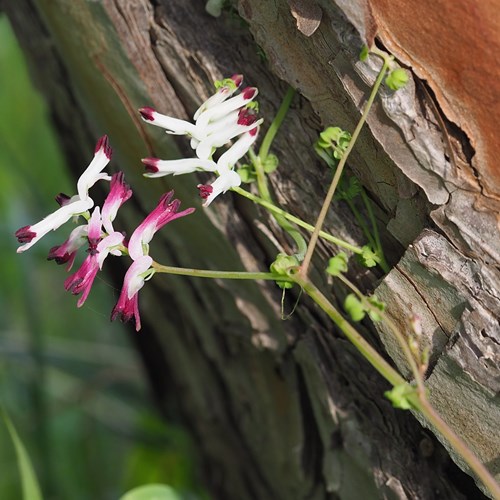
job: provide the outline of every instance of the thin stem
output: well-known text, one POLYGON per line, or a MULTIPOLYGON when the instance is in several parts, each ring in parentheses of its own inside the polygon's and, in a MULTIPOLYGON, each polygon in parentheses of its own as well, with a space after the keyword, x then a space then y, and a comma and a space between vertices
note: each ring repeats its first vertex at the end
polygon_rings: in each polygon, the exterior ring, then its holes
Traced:
POLYGON ((346 201, 351 211, 355 217, 362 230, 370 245, 372 245, 375 250, 376 248, 376 243, 366 223, 352 200, 348 199, 344 201, 346 201))
POLYGON ((303 289, 335 323, 358 350, 383 377, 394 386, 402 384, 406 382, 402 376, 393 368, 384 359, 356 330, 341 314, 321 292, 317 287, 306 278, 305 279, 300 271, 294 274, 289 274, 290 278, 302 287, 303 289))
MULTIPOLYGON (((407 383, 380 355, 343 317, 324 295, 306 278, 299 272, 289 274, 291 279, 301 286, 304 290, 333 321, 343 332, 358 350, 383 377, 394 386, 407 383)), ((421 413, 436 429, 465 461, 488 489, 495 499, 500 499, 500 487, 490 473, 465 443, 446 423, 431 405, 426 396, 425 388, 418 390, 416 394, 408 396, 413 408, 421 413)), ((363 295, 353 286, 357 291, 361 296, 363 295)))
POLYGON ((496 500, 500 500, 500 486, 491 474, 483 464, 467 445, 448 425, 436 411, 427 399, 425 395, 420 395, 420 411, 427 419, 446 440, 452 447, 458 455, 462 457, 472 470, 476 474, 496 500))
POLYGON ((388 272, 389 268, 385 256, 378 229, 378 225, 374 214, 371 202, 363 187, 361 190, 361 196, 365 205, 373 230, 373 234, 375 239, 375 245, 377 254, 381 260, 380 264, 384 271, 388 272))
POLYGON ((352 135, 351 140, 338 165, 333 178, 316 223, 315 228, 310 240, 304 260, 301 267, 301 272, 304 277, 307 276, 309 266, 318 240, 319 234, 326 216, 334 194, 348 157, 354 146, 367 117, 379 88, 386 73, 389 63, 388 59, 384 59, 383 64, 364 109, 363 113, 352 135))
POLYGON ((254 272, 232 271, 217 271, 187 268, 182 268, 162 265, 156 262, 153 262, 152 266, 157 273, 164 273, 203 278, 223 279, 246 280, 262 280, 285 281, 290 281, 288 277, 281 276, 273 273, 265 272, 254 272))
MULTIPOLYGON (((297 258, 301 261, 303 260, 307 247, 305 240, 299 230, 284 217, 282 215, 275 212, 273 215, 276 221, 283 230, 286 231, 295 242, 297 246, 297 258)), ((250 155, 257 177, 257 183, 260 195, 266 201, 272 204, 273 200, 269 188, 267 181, 267 176, 260 156, 256 156, 251 150, 250 155)))
POLYGON ((269 153, 269 151, 272 143, 286 115, 295 94, 295 89, 289 87, 277 112, 274 119, 269 128, 261 144, 258 155, 263 163, 265 161, 269 153))
MULTIPOLYGON (((271 203, 266 201, 259 197, 239 187, 236 187, 231 189, 237 193, 258 204, 264 207, 273 213, 281 215, 286 219, 311 232, 314 231, 314 226, 305 222, 301 219, 291 214, 271 203)), ((363 250, 360 248, 345 241, 335 237, 323 231, 320 231, 320 237, 338 246, 349 250, 356 254, 362 254, 363 250)))
POLYGON ((389 328, 398 342, 409 365, 415 380, 416 381, 419 394, 425 394, 425 389, 423 377, 411 352, 407 341, 404 336, 393 322, 389 319, 385 313, 371 304, 363 293, 350 281, 344 275, 340 274, 338 277, 346 286, 356 294, 362 303, 365 309, 372 310, 381 316, 382 319, 389 328))

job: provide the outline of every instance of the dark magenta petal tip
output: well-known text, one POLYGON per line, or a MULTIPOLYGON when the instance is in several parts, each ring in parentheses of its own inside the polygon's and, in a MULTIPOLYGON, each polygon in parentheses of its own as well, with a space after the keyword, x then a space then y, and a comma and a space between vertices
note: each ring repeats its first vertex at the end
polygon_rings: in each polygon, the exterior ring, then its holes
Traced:
POLYGON ((153 115, 156 111, 154 108, 150 107, 144 107, 139 109, 139 112, 144 119, 148 121, 154 121, 154 117, 153 115))

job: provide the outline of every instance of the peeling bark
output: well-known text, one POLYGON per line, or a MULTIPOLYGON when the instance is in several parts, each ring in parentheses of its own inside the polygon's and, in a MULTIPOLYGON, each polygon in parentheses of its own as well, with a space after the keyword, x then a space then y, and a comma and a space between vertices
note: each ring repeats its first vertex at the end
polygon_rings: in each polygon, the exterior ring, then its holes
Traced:
MULTIPOLYGON (((196 437, 211 490, 217 499, 480 498, 480 492, 451 463, 448 455, 411 415, 392 409, 382 395, 387 385, 314 306, 305 299, 291 321, 280 322, 280 294, 272 285, 198 281, 172 277, 157 277, 141 291, 145 331, 133 338, 145 361, 158 402, 165 411, 174 404, 196 437)), ((189 154, 183 141, 137 121, 134 109, 152 104, 161 112, 187 118, 209 94, 212 80, 242 71, 248 83, 259 87, 261 109, 269 124, 288 83, 301 91, 273 148, 282 165, 271 179, 278 202, 302 219, 314 221, 330 175, 314 156, 311 146, 321 128, 332 123, 352 131, 379 66, 375 59, 363 64, 356 59, 364 37, 371 40, 380 21, 381 7, 373 2, 337 2, 344 13, 331 1, 303 2, 239 0, 239 11, 250 27, 228 14, 214 20, 205 13, 203 0, 147 1, 22 0, 3 4, 31 61, 33 75, 47 99, 66 152, 85 159, 95 137, 108 131, 118 160, 140 201, 125 210, 129 230, 166 187, 175 189, 184 206, 199 205, 193 177, 168 178, 165 183, 142 179, 139 159, 147 154, 169 159, 189 154), (313 30, 296 25, 303 12, 292 4, 313 4, 313 30), (257 43, 266 55, 269 67, 260 60, 257 43)), ((481 168, 471 162, 469 138, 476 147, 475 130, 458 130, 460 122, 446 112, 431 80, 429 89, 415 76, 408 88, 396 93, 383 91, 350 159, 350 169, 363 181, 375 203, 392 269, 375 291, 387 301, 393 318, 403 324, 409 310, 423 317, 433 348, 428 380, 433 403, 495 473, 499 473, 498 399, 500 298, 498 208, 473 175, 481 168)), ((152 251, 158 261, 180 266, 220 269, 266 269, 278 249, 291 247, 266 214, 242 200, 227 195, 211 210, 201 211, 159 234, 152 251)), ((364 240, 346 207, 338 202, 328 216, 326 229, 356 244, 364 240)), ((380 329, 379 336, 366 325, 362 331, 405 372, 405 365, 386 331, 380 329)), ((371 288, 377 277, 353 266, 350 274, 364 289, 371 288)), ((407 54, 404 63, 420 77, 421 61, 407 54)), ((316 278, 342 298, 343 291, 325 282, 319 257, 316 278)), ((386 18, 380 36, 399 35, 386 18)), ((322 259, 333 251, 322 244, 318 250, 322 259)))

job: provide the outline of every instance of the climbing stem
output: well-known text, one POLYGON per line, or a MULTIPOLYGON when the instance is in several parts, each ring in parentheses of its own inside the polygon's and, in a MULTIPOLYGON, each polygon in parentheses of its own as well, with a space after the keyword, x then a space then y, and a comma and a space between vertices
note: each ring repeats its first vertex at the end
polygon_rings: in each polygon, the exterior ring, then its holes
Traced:
MULTIPOLYGON (((291 222, 311 232, 314 231, 314 226, 291 214, 271 203, 239 187, 236 187, 231 189, 237 193, 258 204, 264 207, 274 214, 280 215, 291 222)), ((327 241, 335 244, 340 247, 347 249, 357 254, 362 254, 363 250, 360 248, 334 236, 329 234, 324 231, 320 231, 320 237, 327 241)))
POLYGON ((272 143, 286 115, 295 94, 295 89, 289 87, 277 112, 261 144, 258 154, 262 162, 265 162, 269 152, 272 143))
POLYGON ((319 234, 321 230, 340 178, 347 160, 357 140, 361 130, 365 122, 374 100, 380 86, 389 66, 389 58, 384 58, 383 64, 364 109, 361 117, 352 135, 351 141, 340 160, 331 183, 315 225, 315 229, 311 237, 300 271, 303 277, 307 276, 309 266, 318 240, 319 234))
MULTIPOLYGON (((286 115, 296 91, 290 87, 287 92, 278 110, 276 115, 267 132, 262 142, 261 146, 257 155, 251 148, 249 151, 249 156, 253 165, 256 174, 258 190, 262 199, 268 203, 273 204, 272 196, 267 181, 267 174, 264 167, 271 145, 286 115)), ((302 262, 307 246, 307 245, 300 231, 288 220, 280 214, 273 210, 273 216, 281 228, 288 233, 295 243, 297 247, 296 257, 302 262)))
MULTIPOLYGON (((395 386, 407 383, 401 375, 384 360, 381 356, 350 324, 321 292, 318 288, 302 275, 299 268, 290 269, 289 275, 290 279, 296 282, 332 320, 340 329, 357 349, 382 376, 390 383, 395 386)), ((421 384, 415 393, 408 395, 408 399, 414 410, 420 412, 425 418, 443 437, 452 447, 459 456, 461 456, 490 492, 494 499, 500 500, 500 486, 486 468, 466 444, 446 423, 436 411, 428 400, 420 374, 416 384, 421 384)), ((356 289, 358 295, 363 297, 360 291, 356 289)))
POLYGON ((187 268, 182 268, 162 265, 156 262, 153 262, 152 266, 155 272, 203 278, 223 279, 246 280, 262 280, 285 281, 289 281, 288 278, 273 273, 265 272, 254 272, 232 271, 218 271, 187 268))

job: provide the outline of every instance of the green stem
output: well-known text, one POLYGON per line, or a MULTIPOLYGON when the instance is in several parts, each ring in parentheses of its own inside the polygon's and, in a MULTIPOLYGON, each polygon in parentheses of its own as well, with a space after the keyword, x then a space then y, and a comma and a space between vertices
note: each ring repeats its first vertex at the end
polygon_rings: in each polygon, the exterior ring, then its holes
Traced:
POLYGON ((342 315, 320 291, 317 287, 306 278, 303 277, 302 273, 299 271, 295 273, 289 273, 290 280, 295 281, 333 321, 359 351, 384 378, 394 386, 402 384, 406 382, 402 376, 393 368, 385 360, 356 330, 342 315))
POLYGON ((424 395, 420 397, 420 411, 427 419, 452 447, 458 455, 462 457, 472 470, 480 479, 489 491, 494 499, 500 500, 500 486, 495 479, 483 464, 467 445, 447 424, 436 411, 424 395))
MULTIPOLYGON (((314 231, 314 226, 305 222, 301 219, 287 212, 273 204, 264 200, 261 198, 239 187, 236 187, 231 189, 237 193, 258 204, 264 207, 275 214, 281 215, 286 219, 311 232, 314 231)), ((363 253, 362 249, 345 241, 335 237, 323 231, 320 231, 320 237, 338 246, 349 250, 357 254, 361 254, 363 253)))
POLYGON ((377 254, 381 260, 380 265, 384 270, 384 271, 388 273, 389 267, 385 258, 383 247, 381 243, 380 236, 378 229, 378 225, 374 214, 371 202, 363 187, 361 189, 361 195, 363 202, 365 206, 372 226, 374 239, 375 239, 375 250, 377 254))
MULTIPOLYGON (((289 273, 290 279, 300 285, 303 289, 333 321, 342 331, 358 350, 383 377, 394 386, 406 383, 402 376, 392 368, 380 355, 343 317, 322 293, 306 278, 302 277, 302 272, 289 273)), ((413 408, 424 416, 466 462, 472 470, 489 490, 495 499, 500 499, 500 487, 490 473, 465 443, 444 421, 428 401, 425 390, 418 389, 417 393, 408 396, 413 408)))
POLYGON ((344 201, 346 201, 351 211, 355 217, 362 230, 370 245, 376 250, 376 243, 366 223, 352 200, 348 199, 344 201))
POLYGON ((389 319, 385 313, 371 304, 363 293, 350 281, 344 275, 340 274, 338 277, 346 286, 356 294, 362 303, 365 309, 373 311, 380 315, 383 321, 389 328, 398 342, 409 365, 415 380, 420 394, 425 394, 425 388, 422 374, 418 367, 414 357, 410 350, 407 340, 394 323, 389 319))
POLYGON ((156 272, 195 277, 221 279, 248 280, 262 280, 285 281, 289 281, 290 278, 267 272, 253 272, 231 271, 217 271, 175 267, 162 265, 156 262, 153 262, 152 266, 156 272))
POLYGON ((325 219, 334 194, 342 173, 348 157, 356 142, 367 117, 379 88, 386 73, 389 63, 388 59, 384 59, 383 64, 364 109, 363 113, 352 135, 351 141, 339 162, 329 189, 324 201, 308 246, 304 260, 301 267, 301 272, 304 277, 307 276, 308 270, 318 239, 323 223, 325 219))
POLYGON ((295 89, 289 87, 273 121, 270 126, 261 144, 258 155, 263 163, 264 163, 269 153, 270 148, 273 141, 287 113, 291 103, 295 94, 295 89))

